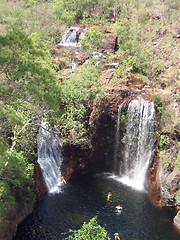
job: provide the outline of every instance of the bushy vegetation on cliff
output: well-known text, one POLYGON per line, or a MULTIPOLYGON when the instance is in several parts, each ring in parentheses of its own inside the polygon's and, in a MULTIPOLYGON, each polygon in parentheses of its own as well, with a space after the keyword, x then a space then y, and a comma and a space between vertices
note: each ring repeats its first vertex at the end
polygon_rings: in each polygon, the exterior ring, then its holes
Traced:
MULTIPOLYGON (((69 77, 58 80, 57 75, 61 73, 53 61, 50 50, 51 45, 59 41, 67 25, 74 24, 106 25, 112 27, 117 33, 117 52, 108 52, 108 62, 118 61, 120 63, 116 70, 116 76, 113 82, 119 85, 127 85, 136 80, 150 85, 154 92, 154 97, 160 120, 159 145, 164 150, 170 149, 172 145, 179 144, 180 127, 176 105, 179 100, 178 50, 179 32, 178 27, 179 1, 159 0, 155 1, 143 0, 71 0, 67 1, 63 0, 1 0, 0 5, 0 126, 0 201, 1 211, 5 212, 10 206, 16 202, 15 192, 24 191, 26 196, 31 195, 33 184, 33 170, 32 159, 36 158, 35 148, 38 129, 43 119, 48 119, 52 127, 55 126, 63 136, 73 135, 77 139, 85 135, 87 128, 87 120, 89 111, 93 105, 93 101, 101 89, 98 79, 100 74, 100 69, 91 62, 88 66, 83 66, 69 77)), ((93 27, 82 44, 89 53, 94 47, 99 47, 103 35, 93 27), (94 30, 96 34, 96 45, 93 41, 94 30)), ((177 160, 173 159, 173 163, 179 164, 179 158, 176 153, 177 160)))
POLYGON ((65 239, 72 240, 106 240, 110 240, 110 237, 107 236, 107 231, 102 227, 98 224, 96 218, 94 217, 87 223, 85 222, 82 227, 78 230, 70 230, 70 235, 65 239))

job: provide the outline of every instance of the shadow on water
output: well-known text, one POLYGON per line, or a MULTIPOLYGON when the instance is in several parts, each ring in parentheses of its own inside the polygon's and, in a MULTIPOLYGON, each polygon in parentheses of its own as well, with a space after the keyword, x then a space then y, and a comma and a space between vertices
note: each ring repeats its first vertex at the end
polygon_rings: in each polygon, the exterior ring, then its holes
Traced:
POLYGON ((61 234, 68 232, 69 229, 76 229, 80 228, 84 221, 88 222, 91 217, 98 216, 98 223, 105 227, 112 239, 114 239, 114 233, 119 233, 122 240, 179 240, 179 235, 173 227, 172 222, 175 212, 169 209, 161 209, 154 206, 150 203, 148 196, 145 192, 138 192, 128 187, 113 179, 100 175, 102 176, 88 177, 84 177, 68 184, 63 186, 62 190, 59 194, 46 196, 45 200, 38 203, 32 215, 27 218, 18 228, 17 234, 14 238, 14 240, 56 240, 63 239, 66 235, 61 234), (107 195, 109 191, 112 194, 109 201, 107 201, 107 195))

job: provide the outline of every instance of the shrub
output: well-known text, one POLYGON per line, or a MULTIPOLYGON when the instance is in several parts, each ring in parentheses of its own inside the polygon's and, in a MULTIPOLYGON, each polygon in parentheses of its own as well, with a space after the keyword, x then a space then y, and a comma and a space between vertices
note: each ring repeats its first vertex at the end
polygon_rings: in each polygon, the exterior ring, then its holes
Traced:
POLYGON ((94 26, 90 28, 86 33, 84 37, 80 39, 80 42, 85 50, 86 50, 90 53, 93 50, 99 47, 101 47, 102 43, 103 34, 102 34, 98 28, 99 27, 94 26))
POLYGON ((122 65, 127 67, 128 66, 132 68, 131 72, 137 72, 145 74, 147 74, 147 67, 149 63, 150 60, 150 56, 141 42, 140 33, 140 25, 137 20, 136 22, 135 20, 131 21, 126 18, 123 18, 118 22, 113 25, 115 30, 116 30, 118 37, 118 47, 119 49, 117 53, 117 56, 121 62, 122 65))
POLYGON ((29 164, 27 160, 24 156, 23 152, 19 152, 19 153, 14 150, 10 150, 8 145, 5 140, 3 140, 0 136, 0 145, 1 149, 0 162, 0 217, 5 216, 9 208, 16 204, 16 199, 15 197, 18 192, 21 196, 25 196, 34 199, 34 195, 31 191, 34 183, 32 178, 33 174, 33 170, 34 168, 33 164, 29 164))
POLYGON ((89 223, 84 223, 81 229, 77 230, 70 230, 71 235, 66 239, 70 240, 106 240, 110 239, 107 235, 107 233, 105 229, 98 224, 96 219, 95 217, 91 219, 89 223))
POLYGON ((57 16, 62 22, 63 23, 67 25, 71 25, 75 23, 79 23, 80 20, 82 20, 84 15, 89 16, 91 16, 94 6, 97 2, 97 0, 75 0, 77 1, 71 0, 68 1, 64 0, 60 0, 62 1, 57 0, 53 0, 52 3, 52 5, 54 9, 57 16))
POLYGON ((162 113, 169 101, 167 100, 169 99, 163 99, 159 96, 161 95, 155 94, 153 96, 152 94, 152 99, 153 99, 156 110, 161 114, 162 114, 162 113))
POLYGON ((91 64, 81 67, 79 72, 72 74, 70 78, 66 80, 62 86, 61 91, 63 113, 61 117, 61 121, 60 126, 61 131, 65 136, 71 130, 72 130, 79 134, 76 136, 78 137, 82 136, 85 131, 86 125, 87 111, 91 108, 93 103, 96 96, 101 90, 101 85, 98 81, 99 75, 99 69, 95 66, 91 64))

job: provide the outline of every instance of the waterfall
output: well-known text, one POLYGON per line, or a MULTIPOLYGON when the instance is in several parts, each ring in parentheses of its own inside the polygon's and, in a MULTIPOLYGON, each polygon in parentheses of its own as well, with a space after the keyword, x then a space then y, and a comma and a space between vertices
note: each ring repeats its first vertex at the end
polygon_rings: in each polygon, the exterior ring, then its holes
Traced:
POLYGON ((78 67, 78 64, 74 57, 72 59, 71 65, 72 63, 72 69, 76 69, 74 68, 78 67))
MULTIPOLYGON (((155 149, 154 147, 156 139, 154 130, 155 126, 155 111, 153 102, 148 101, 141 98, 135 99, 130 102, 128 106, 125 121, 125 127, 123 139, 124 147, 121 156, 121 160, 119 165, 119 169, 116 169, 116 173, 120 176, 120 181, 136 189, 140 190, 144 190, 144 185, 146 178, 146 173, 151 159, 152 159, 155 149)), ((119 135, 120 124, 121 110, 122 106, 120 106, 119 114, 118 115, 118 119, 119 123, 117 125, 117 130, 119 135)), ((116 149, 115 153, 118 153, 118 149, 116 149)), ((115 155, 116 158, 115 163, 117 160, 117 156, 115 155)), ((116 142, 117 148, 119 146, 116 142)))
POLYGON ((53 193, 59 191, 59 187, 61 184, 61 173, 60 169, 62 160, 61 147, 62 147, 60 141, 53 133, 53 132, 48 130, 47 124, 42 124, 44 125, 40 128, 39 133, 37 138, 38 156, 38 160, 37 160, 41 169, 46 186, 49 193, 53 193))
POLYGON ((65 33, 64 33, 60 42, 59 44, 58 42, 58 45, 66 47, 80 47, 80 43, 78 42, 79 34, 78 36, 79 27, 70 27, 70 29, 69 27, 65 33))
POLYGON ((118 174, 118 173, 120 162, 118 161, 120 148, 120 133, 121 117, 121 111, 123 106, 125 102, 126 101, 122 102, 118 109, 117 127, 116 128, 115 142, 114 157, 113 172, 117 174, 118 174))

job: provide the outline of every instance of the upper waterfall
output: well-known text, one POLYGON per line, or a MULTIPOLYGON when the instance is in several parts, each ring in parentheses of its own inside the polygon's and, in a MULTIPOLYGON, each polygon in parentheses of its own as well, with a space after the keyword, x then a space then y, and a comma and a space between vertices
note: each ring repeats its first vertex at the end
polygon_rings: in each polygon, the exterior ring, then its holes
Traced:
MULTIPOLYGON (((118 169, 116 171, 120 177, 120 181, 136 189, 140 190, 144 189, 144 182, 145 184, 147 170, 151 159, 152 159, 155 149, 155 143, 156 139, 155 132, 155 111, 153 102, 145 100, 142 98, 131 100, 128 106, 125 119, 125 128, 123 138, 123 149, 120 157, 121 157, 118 169)), ((119 133, 121 113, 122 104, 118 113, 117 136, 119 133)), ((117 154, 118 150, 116 148, 115 153, 117 154)), ((117 158, 115 164, 117 166, 117 158)), ((116 142, 117 147, 119 146, 116 142)))
POLYGON ((69 27, 65 33, 64 33, 60 42, 59 44, 58 42, 58 45, 66 47, 80 47, 80 43, 78 42, 79 38, 79 33, 78 35, 79 27, 70 27, 70 29, 69 27))
POLYGON ((48 130, 46 125, 40 128, 39 133, 37 138, 38 154, 38 160, 37 160, 41 169, 46 186, 49 193, 51 193, 56 192, 61 184, 61 173, 60 169, 62 160, 61 148, 61 144, 59 139, 55 136, 51 130, 50 131, 48 130))

